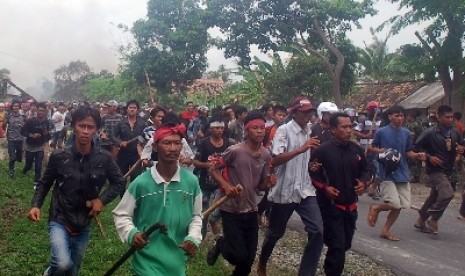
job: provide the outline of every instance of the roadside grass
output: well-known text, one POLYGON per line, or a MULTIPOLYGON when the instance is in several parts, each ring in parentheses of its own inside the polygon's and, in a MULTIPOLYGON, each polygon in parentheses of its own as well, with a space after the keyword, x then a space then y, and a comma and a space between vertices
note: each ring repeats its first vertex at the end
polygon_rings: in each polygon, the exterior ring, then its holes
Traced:
MULTIPOLYGON (((50 248, 47 224, 50 192, 42 209, 42 219, 37 223, 33 223, 26 219, 33 193, 32 173, 24 176, 20 172, 23 164, 16 164, 16 177, 13 179, 7 176, 7 161, 0 161, 0 168, 0 271, 0 275, 16 275, 20 276, 31 275, 42 275, 47 266, 50 259, 50 248)), ((97 227, 93 222, 91 236, 83 263, 79 275, 103 275, 127 250, 128 246, 122 243, 116 233, 111 215, 111 211, 116 205, 119 200, 117 199, 108 205, 100 215, 107 236, 106 240, 101 236, 97 227)), ((227 275, 231 273, 231 268, 223 262, 218 261, 215 266, 208 266, 205 260, 208 243, 201 247, 200 253, 187 262, 187 275, 202 276, 227 275)), ((130 275, 130 261, 128 261, 113 275, 130 275)))

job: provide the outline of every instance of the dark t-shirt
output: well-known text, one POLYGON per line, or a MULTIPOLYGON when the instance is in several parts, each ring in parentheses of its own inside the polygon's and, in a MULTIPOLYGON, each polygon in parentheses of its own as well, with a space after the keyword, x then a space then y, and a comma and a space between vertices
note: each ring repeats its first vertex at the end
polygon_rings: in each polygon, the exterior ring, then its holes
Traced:
MULTIPOLYGON (((230 145, 229 140, 223 137, 223 145, 219 147, 215 147, 211 142, 209 136, 201 141, 199 145, 195 156, 195 160, 202 162, 207 162, 210 157, 221 157, 221 155, 230 145)), ((200 185, 201 189, 217 189, 217 184, 209 174, 207 169, 200 168, 202 169, 195 170, 198 172, 199 180, 200 185)))
POLYGON ((330 141, 332 137, 332 133, 330 129, 324 129, 322 128, 320 123, 315 123, 317 124, 312 125, 311 129, 312 131, 311 136, 314 137, 316 136, 320 141, 321 144, 327 141, 330 141))

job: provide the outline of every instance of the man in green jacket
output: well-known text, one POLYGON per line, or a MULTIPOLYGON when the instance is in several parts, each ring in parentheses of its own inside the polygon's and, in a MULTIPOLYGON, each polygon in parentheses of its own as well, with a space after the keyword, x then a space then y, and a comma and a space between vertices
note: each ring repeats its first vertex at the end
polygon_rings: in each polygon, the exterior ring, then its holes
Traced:
POLYGON ((197 177, 186 169, 179 166, 178 161, 182 145, 181 140, 185 132, 185 126, 176 122, 177 124, 168 124, 159 128, 155 131, 153 148, 158 152, 158 160, 153 167, 139 176, 130 184, 120 203, 113 211, 116 228, 121 240, 139 249, 133 254, 132 268, 132 275, 186 275, 185 263, 187 256, 195 254, 202 238, 201 231, 202 222, 201 218, 202 198, 197 177), (167 226, 167 233, 156 232, 146 239, 141 233, 156 223, 161 223, 167 226))

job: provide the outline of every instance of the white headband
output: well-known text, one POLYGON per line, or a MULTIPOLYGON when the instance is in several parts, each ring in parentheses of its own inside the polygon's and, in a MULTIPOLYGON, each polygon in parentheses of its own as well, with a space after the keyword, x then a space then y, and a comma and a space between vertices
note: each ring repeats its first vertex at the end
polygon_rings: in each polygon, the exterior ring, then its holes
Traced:
POLYGON ((215 121, 210 123, 210 127, 224 127, 225 125, 225 123, 223 122, 215 121))

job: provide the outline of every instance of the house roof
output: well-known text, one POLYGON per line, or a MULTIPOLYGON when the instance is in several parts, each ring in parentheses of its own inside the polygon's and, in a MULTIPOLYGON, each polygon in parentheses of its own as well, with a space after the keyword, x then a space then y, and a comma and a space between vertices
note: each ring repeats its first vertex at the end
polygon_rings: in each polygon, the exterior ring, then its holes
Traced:
POLYGON ((374 83, 366 84, 359 84, 355 87, 359 90, 344 101, 346 107, 350 107, 354 108, 360 112, 366 111, 366 104, 371 101, 377 101, 383 106, 387 108, 401 102, 425 85, 425 82, 421 81, 411 81, 413 82, 391 83, 384 83, 378 84, 374 83))
POLYGON ((421 108, 427 108, 436 102, 442 99, 445 95, 443 86, 441 82, 436 82, 424 86, 419 89, 414 93, 405 99, 398 104, 406 109, 421 108))

